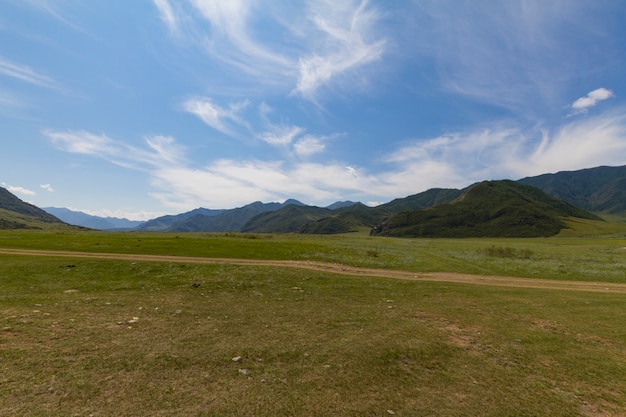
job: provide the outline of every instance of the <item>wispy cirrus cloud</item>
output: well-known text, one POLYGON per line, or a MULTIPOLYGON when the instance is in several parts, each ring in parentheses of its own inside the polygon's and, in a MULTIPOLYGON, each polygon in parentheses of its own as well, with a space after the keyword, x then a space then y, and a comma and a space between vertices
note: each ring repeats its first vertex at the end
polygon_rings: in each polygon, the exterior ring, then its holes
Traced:
POLYGON ((53 89, 59 89, 60 87, 59 83, 52 78, 46 75, 40 73, 25 65, 14 63, 1 56, 0 57, 0 74, 37 86, 53 89))
POLYGON ((339 135, 323 135, 305 134, 306 129, 300 126, 282 123, 275 123, 270 120, 270 114, 274 111, 265 101, 258 106, 258 115, 261 121, 260 126, 250 122, 242 113, 252 103, 248 99, 222 106, 215 103, 210 97, 199 97, 185 101, 182 106, 183 109, 201 119, 205 124, 222 133, 234 138, 257 138, 266 144, 279 149, 288 156, 294 156, 305 158, 323 152, 326 148, 326 141, 335 138, 339 135))
POLYGON ((260 36, 251 35, 254 30, 253 16, 257 13, 262 13, 261 7, 252 2, 243 0, 232 0, 227 2, 215 1, 190 0, 193 6, 210 25, 210 36, 204 45, 213 56, 250 73, 257 74, 261 71, 267 71, 269 67, 282 68, 289 67, 290 59, 260 40, 260 36))
POLYGON ((626 115, 623 108, 563 125, 550 134, 544 134, 541 142, 531 154, 527 160, 518 160, 513 169, 525 175, 537 175, 548 172, 554 172, 562 170, 574 170, 603 165, 623 165, 626 152, 626 115))
POLYGON ((360 1, 326 2, 310 1, 296 7, 287 3, 273 4, 236 0, 226 2, 193 0, 184 1, 152 0, 169 32, 194 45, 214 62, 224 64, 223 72, 238 70, 237 84, 229 86, 234 90, 239 90, 243 81, 258 87, 265 86, 281 93, 290 93, 313 101, 320 89, 330 85, 341 85, 346 91, 355 81, 343 77, 381 59, 386 51, 387 40, 377 33, 377 25, 384 15, 365 0, 360 1), (297 16, 304 11, 303 17, 297 16), (247 80, 241 77, 247 75, 247 80))
POLYGON ((383 14, 376 9, 368 6, 367 0, 357 4, 353 2, 343 2, 323 1, 311 3, 309 19, 313 24, 315 30, 321 33, 321 47, 313 50, 311 54, 299 58, 299 75, 296 86, 293 91, 309 99, 314 99, 317 91, 321 87, 332 83, 334 79, 372 62, 380 60, 385 52, 387 40, 383 38, 379 38, 373 33, 377 23, 382 19, 383 14))
POLYGON ((60 150, 65 152, 86 155, 103 159, 127 168, 149 171, 160 167, 181 164, 186 161, 185 148, 179 144, 171 137, 158 135, 144 138, 144 142, 147 148, 142 148, 131 146, 120 140, 115 140, 104 134, 95 134, 83 130, 65 131, 46 130, 42 133, 60 150))
POLYGON ((186 100, 182 106, 184 110, 196 116, 209 126, 229 136, 236 136, 236 131, 233 125, 245 126, 246 122, 240 117, 240 112, 249 105, 249 100, 244 100, 229 104, 228 107, 222 107, 214 103, 210 98, 204 97, 197 97, 186 100))
POLYGON ((271 145, 278 146, 283 146, 292 144, 295 138, 300 135, 304 132, 304 128, 297 126, 274 126, 271 131, 266 131, 259 134, 258 133, 258 137, 265 142, 271 145))
POLYGON ((315 154, 322 153, 326 148, 325 142, 331 137, 322 136, 306 135, 303 137, 294 144, 294 150, 296 154, 300 157, 308 157, 315 154))
POLYGON ((66 18, 60 10, 61 2, 53 0, 21 0, 20 3, 44 13, 50 16, 59 21, 65 25, 81 32, 84 32, 84 30, 66 18))
POLYGON ((90 155, 104 155, 113 156, 119 153, 119 148, 111 138, 103 134, 99 135, 84 131, 63 131, 45 130, 43 133, 58 147, 65 152, 90 155))
POLYGON ((158 10, 160 14, 161 19, 168 28, 170 32, 175 34, 179 32, 179 19, 175 10, 171 3, 167 0, 153 0, 154 5, 158 10))
POLYGON ((419 13, 409 15, 407 19, 414 29, 411 36, 400 47, 411 51, 417 62, 432 60, 437 72, 435 81, 442 91, 504 108, 531 118, 537 118, 549 112, 561 110, 565 104, 562 100, 569 85, 583 73, 595 72, 598 66, 609 65, 612 58, 596 46, 608 42, 607 32, 588 28, 603 25, 611 16, 600 14, 594 4, 582 1, 553 2, 548 5, 540 0, 501 2, 460 2, 452 0, 421 3, 415 8, 419 13))

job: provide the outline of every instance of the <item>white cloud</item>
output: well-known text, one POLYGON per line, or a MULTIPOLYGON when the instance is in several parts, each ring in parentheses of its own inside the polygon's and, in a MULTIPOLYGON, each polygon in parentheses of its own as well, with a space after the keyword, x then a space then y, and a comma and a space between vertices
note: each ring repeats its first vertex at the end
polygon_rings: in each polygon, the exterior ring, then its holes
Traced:
POLYGON ((157 218, 169 214, 165 212, 150 212, 138 210, 131 210, 133 209, 125 210, 124 209, 110 210, 104 209, 100 210, 80 209, 72 208, 68 209, 75 211, 80 211, 87 214, 95 216, 104 217, 122 218, 130 220, 139 221, 145 221, 157 218))
POLYGON ((397 172, 386 177, 386 183, 401 184, 403 178, 407 181, 414 180, 418 185, 458 187, 482 180, 507 178, 512 179, 565 170, 577 170, 602 165, 621 165, 626 163, 626 114, 615 112, 576 122, 570 122, 552 131, 523 130, 515 127, 505 126, 484 130, 461 132, 427 140, 407 144, 390 155, 385 161, 398 166, 397 172))
POLYGON ((157 166, 182 163, 185 159, 184 154, 185 150, 182 146, 178 145, 173 137, 163 136, 152 136, 144 139, 148 147, 154 152, 140 152, 146 157, 142 158, 144 162, 149 162, 157 166))
POLYGON ((296 126, 272 126, 273 131, 263 132, 257 136, 267 143, 271 145, 278 146, 283 146, 288 145, 292 143, 295 137, 299 136, 304 130, 303 128, 296 126))
POLYGON ((319 89, 330 84, 343 86, 344 91, 355 86, 355 77, 345 77, 358 69, 362 70, 368 64, 381 59, 386 49, 387 41, 376 33, 377 24, 383 15, 366 1, 321 2, 311 1, 299 6, 287 3, 255 2, 241 0, 219 1, 187 0, 175 4, 168 0, 152 0, 161 17, 171 34, 195 47, 212 60, 212 64, 223 64, 225 77, 220 84, 220 90, 238 91, 249 86, 248 90, 265 91, 269 89, 283 93, 291 92, 307 99, 314 100, 319 89))
POLYGON ((385 51, 387 40, 381 39, 372 42, 367 38, 374 37, 372 33, 376 23, 381 19, 381 14, 374 8, 368 8, 367 1, 363 0, 358 6, 351 2, 316 2, 311 6, 312 12, 310 18, 316 30, 323 34, 324 49, 314 50, 312 54, 299 58, 299 75, 296 87, 293 91, 309 99, 314 99, 316 93, 319 88, 331 83, 335 78, 374 61, 380 60, 385 51))
POLYGON ((113 140, 105 135, 97 135, 84 131, 59 131, 47 130, 42 133, 61 149, 67 152, 99 156, 104 155, 112 155, 117 153, 116 147, 113 140))
POLYGON ((206 97, 200 97, 187 100, 183 104, 183 109, 199 118, 205 123, 215 129, 229 136, 234 136, 235 132, 233 124, 246 126, 246 124, 241 118, 239 114, 243 109, 249 105, 249 101, 245 100, 230 104, 228 108, 221 107, 213 103, 211 99, 206 97))
POLYGON ((323 152, 326 147, 324 141, 328 138, 322 137, 318 137, 311 135, 306 135, 306 136, 297 141, 294 145, 294 150, 297 155, 301 157, 304 157, 323 152))
POLYGON ((193 169, 181 167, 160 170, 153 173, 153 186, 159 190, 152 194, 166 205, 181 210, 199 206, 217 208, 230 208, 243 205, 255 201, 281 201, 291 197, 305 201, 331 201, 341 198, 350 188, 354 187, 354 178, 346 171, 345 166, 336 164, 288 164, 279 161, 269 162, 250 160, 244 161, 220 160, 212 163, 203 169, 193 169))
POLYGON ((25 196, 33 196, 37 194, 34 191, 24 188, 25 187, 7 185, 3 183, 3 184, 8 191, 14 194, 25 196))
POLYGON ((292 66, 291 60, 262 41, 263 31, 255 31, 253 21, 256 16, 265 16, 269 7, 265 4, 261 7, 257 7, 257 3, 243 0, 215 1, 189 0, 194 9, 194 14, 198 12, 209 25, 198 41, 198 34, 193 35, 204 51, 214 58, 230 66, 253 76, 273 83, 279 81, 276 77, 284 76, 285 72, 292 66))
POLYGON ((537 175, 548 172, 567 170, 575 170, 604 165, 621 165, 626 164, 626 115, 622 109, 616 112, 608 113, 576 122, 566 124, 558 129, 551 135, 544 135, 542 142, 527 159, 517 161, 517 171, 529 175, 537 175))
POLYGON ((53 79, 45 75, 39 73, 27 66, 14 63, 0 56, 0 74, 20 80, 24 82, 42 87, 49 88, 58 89, 59 87, 58 83, 53 79))
POLYGON ((40 187, 41 188, 49 192, 55 192, 54 188, 49 184, 41 184, 40 187))
POLYGON ((128 145, 120 141, 112 139, 105 135, 97 135, 84 131, 59 131, 47 130, 43 132, 60 150, 70 153, 82 154, 97 157, 127 168, 145 170, 151 170, 159 167, 185 163, 185 148, 178 144, 172 137, 160 136, 144 137, 148 150, 128 145))
POLYGON ((599 66, 618 65, 603 46, 610 42, 607 31, 600 29, 609 15, 603 15, 595 3, 582 1, 548 2, 538 0, 490 2, 462 2, 451 0, 442 0, 431 2, 416 2, 415 13, 407 13, 405 24, 411 28, 407 37, 398 39, 400 49, 413 56, 418 67, 430 61, 436 71, 433 86, 415 86, 428 89, 438 88, 448 93, 462 96, 505 108, 520 116, 533 119, 561 109, 566 88, 580 80, 581 74, 597 72, 599 66))
MULTIPOLYGON (((75 134, 49 134, 50 138, 72 137, 62 149, 69 152, 78 151, 116 162, 123 161, 129 167, 147 172, 153 189, 151 195, 167 206, 180 212, 198 207, 231 208, 258 200, 266 202, 295 198, 309 204, 326 205, 337 200, 386 201, 420 192, 433 187, 460 188, 485 179, 514 179, 561 170, 575 170, 601 165, 622 165, 626 163, 626 113, 614 112, 566 124, 554 130, 527 130, 505 125, 453 133, 429 139, 409 142, 379 160, 380 169, 373 171, 346 161, 304 162, 298 159, 262 161, 251 159, 222 159, 210 161, 203 167, 193 167, 188 164, 185 150, 171 137, 156 136, 146 140, 146 148, 137 149, 107 138, 82 132, 82 138, 88 144, 79 144, 75 134), (99 144, 93 147, 93 136, 99 144)), ((307 135, 296 141, 293 148, 305 155, 318 150, 326 138, 307 135)))
POLYGON ((583 112, 587 111, 591 107, 595 106, 599 101, 605 100, 609 98, 614 96, 613 92, 605 88, 599 88, 592 91, 585 96, 577 99, 571 106, 574 110, 577 110, 583 112))
POLYGON ((161 18, 168 28, 172 33, 177 33, 179 29, 178 26, 178 18, 175 13, 173 8, 169 1, 170 0, 153 0, 154 5, 156 6, 160 14, 161 18))

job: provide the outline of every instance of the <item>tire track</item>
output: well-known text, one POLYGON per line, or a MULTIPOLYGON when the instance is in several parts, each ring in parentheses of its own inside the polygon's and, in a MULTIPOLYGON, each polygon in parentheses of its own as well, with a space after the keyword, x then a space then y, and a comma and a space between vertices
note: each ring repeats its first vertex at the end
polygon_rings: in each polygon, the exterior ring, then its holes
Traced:
POLYGON ((358 267, 327 262, 315 261, 281 260, 267 260, 228 258, 218 258, 160 255, 109 253, 97 253, 66 251, 11 249, 0 249, 0 255, 75 258, 156 262, 167 262, 201 264, 225 264, 251 266, 282 267, 297 268, 344 275, 388 278, 429 282, 444 282, 504 287, 528 288, 626 294, 626 284, 618 283, 578 281, 566 281, 504 276, 479 275, 443 272, 421 273, 407 271, 358 267))

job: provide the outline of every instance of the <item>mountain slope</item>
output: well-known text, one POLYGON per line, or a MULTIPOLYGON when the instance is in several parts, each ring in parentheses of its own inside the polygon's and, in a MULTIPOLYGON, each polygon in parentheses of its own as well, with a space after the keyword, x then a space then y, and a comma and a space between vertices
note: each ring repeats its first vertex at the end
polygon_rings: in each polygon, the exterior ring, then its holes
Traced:
POLYGON ((303 233, 303 229, 310 223, 333 215, 333 209, 310 206, 289 205, 278 210, 258 215, 249 220, 240 231, 245 232, 276 233, 303 233))
POLYGON ((561 199, 589 211, 601 213, 626 215, 626 166, 616 167, 601 166, 577 171, 564 171, 553 174, 546 174, 520 179, 519 182, 539 188, 551 196, 561 199))
POLYGON ((271 213, 260 215, 251 219, 241 230, 247 232, 262 232, 269 233, 274 232, 320 234, 328 234, 352 232, 363 228, 368 229, 373 227, 387 217, 402 210, 427 208, 433 205, 451 201, 460 194, 461 190, 445 189, 431 189, 424 192, 403 198, 399 198, 385 204, 375 207, 368 207, 361 203, 336 203, 326 208, 304 206, 297 209, 286 207, 271 213))
POLYGON ((283 203, 268 203, 256 202, 237 208, 229 210, 224 210, 220 213, 216 215, 208 216, 200 214, 184 219, 171 225, 166 230, 172 232, 215 232, 238 231, 252 218, 262 213, 275 211, 283 207, 290 205, 304 205, 296 200, 288 200, 283 203))
POLYGON ((102 230, 109 230, 132 229, 139 226, 144 222, 140 221, 132 221, 124 218, 106 217, 95 216, 84 213, 83 212, 70 210, 66 208, 46 207, 42 209, 60 219, 66 223, 83 227, 102 230))
POLYGON ((405 210, 419 210, 424 209, 438 205, 448 203, 459 197, 463 191, 456 189, 450 189, 434 188, 423 192, 402 198, 395 199, 388 203, 375 207, 380 211, 386 213, 394 213, 405 210))
POLYGON ((54 216, 35 206, 23 201, 4 188, 0 187, 0 229, 45 229, 57 227, 65 227, 69 226, 54 216))
POLYGON ((556 199, 533 187, 512 181, 485 181, 469 187, 453 202, 422 210, 403 211, 390 217, 372 230, 372 235, 407 237, 527 237, 550 236, 559 232, 565 225, 563 217, 576 217, 590 219, 600 219, 594 215, 561 200, 556 199))
POLYGON ((221 214, 225 210, 215 210, 202 208, 198 208, 191 211, 175 215, 168 215, 159 217, 145 222, 136 228, 139 230, 146 231, 166 231, 175 224, 182 222, 197 215, 214 216, 221 214))

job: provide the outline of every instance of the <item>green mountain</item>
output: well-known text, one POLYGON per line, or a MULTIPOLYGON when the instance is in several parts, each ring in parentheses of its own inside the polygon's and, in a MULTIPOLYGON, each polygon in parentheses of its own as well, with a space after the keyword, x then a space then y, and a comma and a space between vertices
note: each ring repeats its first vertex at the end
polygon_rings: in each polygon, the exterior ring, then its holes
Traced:
POLYGON ((574 171, 567 171, 524 178, 518 182, 536 187, 552 196, 563 200, 589 211, 598 213, 615 214, 626 216, 626 166, 616 167, 601 166, 593 168, 574 171))
POLYGON ((269 203, 255 202, 238 208, 226 210, 213 210, 201 208, 180 215, 172 216, 164 216, 147 222, 140 226, 138 230, 153 231, 178 232, 213 232, 240 231, 243 226, 252 218, 258 214, 275 211, 287 205, 303 205, 296 200, 288 200, 283 203, 269 203))
POLYGON ((550 196, 537 188, 507 180, 500 181, 485 181, 469 187, 452 202, 435 206, 424 210, 408 210, 393 215, 376 226, 372 231, 371 235, 405 237, 529 237, 550 236, 556 234, 565 227, 564 218, 575 217, 600 220, 597 216, 563 201, 550 196))
POLYGON ((435 188, 403 198, 395 199, 388 203, 376 207, 380 212, 390 214, 405 210, 419 210, 424 209, 438 205, 448 203, 459 197, 463 191, 456 189, 450 189, 435 188))
POLYGON ((399 198, 385 204, 375 207, 368 207, 361 203, 336 203, 326 208, 306 206, 294 207, 285 207, 270 213, 265 213, 254 217, 247 222, 241 231, 246 232, 274 232, 293 233, 330 234, 352 232, 362 229, 370 229, 389 216, 403 210, 416 209, 422 209, 438 204, 449 202, 460 195, 462 191, 450 189, 430 189, 430 190, 403 198, 399 198))
POLYGON ((23 201, 4 188, 0 187, 0 229, 50 229, 60 227, 71 227, 54 216, 35 206, 23 201))
POLYGON ((159 217, 145 222, 138 226, 136 230, 161 232, 167 231, 176 224, 182 223, 186 220, 198 215, 211 216, 216 216, 225 211, 223 210, 216 210, 200 208, 176 215, 168 215, 159 217))
POLYGON ((302 233, 305 226, 310 222, 314 222, 322 218, 332 216, 333 210, 326 208, 291 204, 274 211, 263 213, 253 217, 242 227, 241 232, 247 232, 270 233, 302 233))

